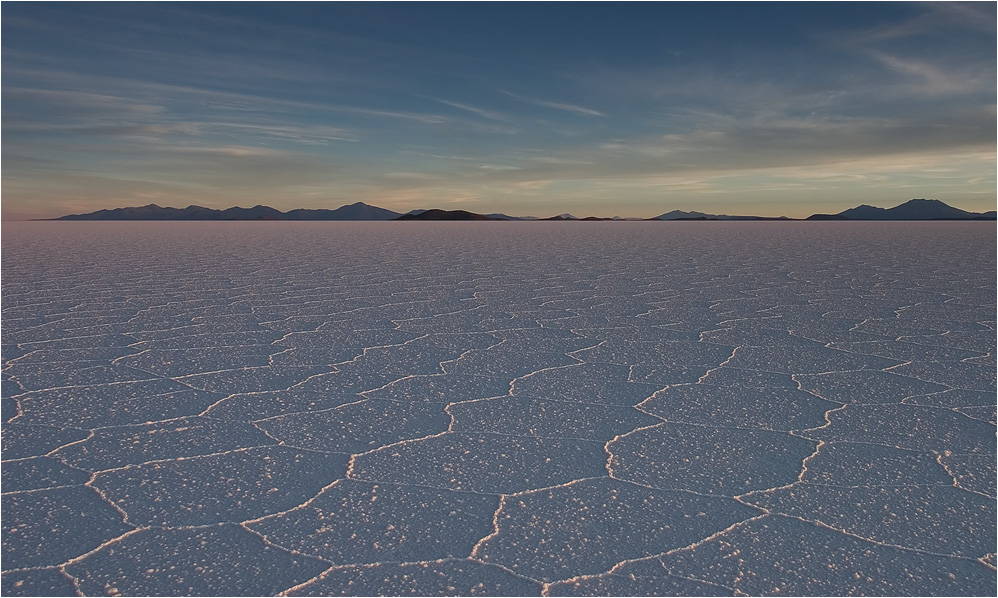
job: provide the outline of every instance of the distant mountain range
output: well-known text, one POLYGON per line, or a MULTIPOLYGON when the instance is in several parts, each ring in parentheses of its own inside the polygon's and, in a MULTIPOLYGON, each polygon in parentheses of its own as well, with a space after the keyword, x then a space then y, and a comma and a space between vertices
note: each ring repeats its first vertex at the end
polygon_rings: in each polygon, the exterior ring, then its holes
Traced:
POLYGON ((654 218, 654 220, 793 220, 787 217, 738 216, 709 214, 693 211, 688 212, 679 210, 674 210, 654 218))
POLYGON ((400 213, 358 202, 332 210, 324 209, 296 209, 284 212, 271 207, 260 205, 250 208, 233 207, 223 210, 219 210, 192 205, 182 209, 178 208, 162 207, 154 204, 138 207, 130 207, 100 210, 92 213, 68 215, 54 220, 208 220, 216 221, 235 220, 281 220, 304 221, 369 221, 392 220, 401 217, 400 213))
POLYGON ((453 210, 449 211, 437 209, 431 209, 427 210, 416 210, 399 216, 394 220, 450 221, 456 220, 471 221, 481 221, 500 220, 503 218, 494 217, 470 212, 462 210, 453 210))
MULTIPOLYGON (((266 206, 259 205, 251 208, 234 207, 220 210, 191 205, 186 208, 161 207, 154 204, 138 207, 105 209, 85 214, 68 215, 52 220, 102 220, 121 221, 144 220, 209 220, 214 221, 241 220, 330 221, 377 221, 400 220, 433 221, 477 221, 522 220, 573 221, 642 220, 633 218, 576 217, 570 214, 562 214, 548 218, 518 217, 498 213, 479 214, 462 210, 418 209, 404 214, 358 202, 335 209, 296 209, 285 212, 266 206)), ((968 212, 934 199, 914 199, 889 209, 863 205, 835 214, 814 214, 805 220, 996 220, 996 210, 980 213, 968 212)), ((648 220, 679 221, 700 220, 754 221, 771 220, 783 221, 799 220, 785 217, 738 216, 709 214, 700 212, 674 210, 648 220)))

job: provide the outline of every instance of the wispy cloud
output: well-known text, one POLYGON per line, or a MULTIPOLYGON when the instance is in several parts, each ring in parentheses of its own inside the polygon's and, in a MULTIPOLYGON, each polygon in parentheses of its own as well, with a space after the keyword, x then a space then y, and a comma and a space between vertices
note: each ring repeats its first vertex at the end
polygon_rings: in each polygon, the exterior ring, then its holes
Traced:
POLYGON ((286 155, 286 152, 265 148, 249 146, 170 146, 163 149, 166 151, 189 154, 210 154, 237 158, 256 157, 268 157, 272 158, 286 155))
POLYGON ((870 50, 869 55, 875 60, 895 72, 914 78, 914 85, 907 91, 921 95, 956 94, 968 94, 980 91, 985 87, 994 91, 994 75, 993 70, 987 73, 968 72, 964 69, 949 69, 937 66, 925 60, 899 57, 882 51, 870 50))
POLYGON ((920 3, 916 6, 922 10, 917 14, 905 20, 856 31, 838 34, 841 42, 850 45, 868 45, 917 36, 942 29, 965 29, 992 32, 996 29, 994 3, 936 2, 932 3, 920 3))
POLYGON ((526 97, 503 90, 504 94, 517 100, 539 106, 546 107, 588 116, 606 116, 602 112, 592 109, 568 103, 555 102, 526 97))
POLYGON ((235 122, 212 122, 208 123, 197 123, 201 126, 212 129, 228 130, 234 130, 265 137, 270 137, 289 140, 304 144, 319 145, 331 141, 359 142, 358 136, 350 131, 342 128, 319 125, 305 126, 281 125, 266 125, 235 122))
POLYGON ((509 118, 497 112, 496 112, 479 108, 465 104, 437 98, 436 101, 477 115, 487 119, 508 122, 509 118))

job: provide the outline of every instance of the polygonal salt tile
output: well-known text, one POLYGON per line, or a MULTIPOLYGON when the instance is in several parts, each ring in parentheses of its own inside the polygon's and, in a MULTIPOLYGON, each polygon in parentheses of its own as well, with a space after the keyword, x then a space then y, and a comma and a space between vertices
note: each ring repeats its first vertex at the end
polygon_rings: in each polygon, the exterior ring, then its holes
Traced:
POLYGON ((26 364, 18 366, 10 366, 5 369, 25 391, 53 389, 72 386, 83 386, 145 380, 155 378, 154 374, 123 366, 109 365, 87 365, 87 361, 79 364, 73 363, 47 364, 42 368, 33 364, 26 364))
POLYGON ((360 564, 384 561, 420 561, 467 556, 479 539, 491 533, 493 515, 499 505, 499 497, 463 492, 458 492, 408 485, 385 484, 352 480, 341 480, 328 487, 312 500, 288 511, 249 523, 249 527, 281 546, 338 564, 360 564))
POLYGON ((447 403, 505 395, 509 393, 510 379, 481 376, 449 374, 423 375, 405 377, 373 390, 365 391, 364 396, 371 398, 398 401, 419 401, 447 403))
POLYGON ((443 369, 448 374, 480 375, 512 379, 532 373, 542 369, 576 364, 580 361, 570 357, 564 353, 550 352, 523 353, 511 350, 502 350, 501 345, 494 348, 478 351, 470 351, 465 353, 459 358, 443 363, 443 369))
POLYGON ((317 493, 325 486, 345 475, 348 456, 298 451, 283 446, 233 451, 223 454, 151 463, 100 473, 96 477, 93 485, 103 491, 108 498, 129 514, 129 521, 141 525, 197 525, 246 520, 285 510, 300 504, 317 493))
POLYGON ((464 333, 447 333, 431 334, 424 340, 428 344, 437 347, 450 349, 471 350, 483 350, 496 345, 500 343, 502 339, 498 338, 496 335, 484 332, 466 332, 464 333))
POLYGON ((363 348, 318 348, 314 347, 302 348, 293 347, 285 349, 270 356, 270 364, 279 367, 325 367, 355 359, 363 354, 363 348))
POLYGON ((904 403, 922 405, 956 408, 984 406, 992 406, 996 405, 995 393, 987 391, 980 391, 960 389, 951 389, 925 395, 913 396, 905 399, 904 403))
POLYGON ((815 427, 825 423, 825 412, 840 406, 800 390, 785 388, 720 387, 703 384, 671 386, 658 391, 641 405, 642 410, 672 422, 701 423, 713 426, 757 428, 772 430, 788 430, 815 427))
POLYGON ((235 449, 277 444, 265 433, 249 424, 234 422, 225 422, 203 418, 194 417, 147 425, 107 428, 95 430, 91 436, 85 440, 57 450, 54 455, 73 466, 90 471, 95 471, 158 460, 168 460, 230 451, 235 449))
POLYGON ((984 355, 975 356, 961 360, 965 363, 987 366, 993 369, 996 367, 996 355, 992 353, 984 355))
MULTIPOLYGON (((579 340, 585 337, 570 330, 532 326, 516 329, 502 329, 491 333, 499 339, 510 342, 522 341, 527 343, 552 341, 579 340)), ((517 314, 529 313, 536 317, 545 314, 550 314, 549 318, 566 317, 573 314, 560 309, 551 309, 529 309, 517 310, 517 314)))
POLYGON ((944 385, 954 388, 995 392, 996 384, 996 369, 992 366, 961 362, 910 362, 891 369, 894 373, 944 385))
POLYGON ((129 347, 115 347, 93 346, 91 347, 63 348, 40 348, 28 352, 14 360, 8 360, 9 364, 21 367, 31 364, 43 369, 50 363, 77 363, 85 361, 102 362, 107 363, 119 358, 137 353, 129 347))
POLYGON ((250 422, 288 414, 321 411, 362 400, 363 396, 356 394, 343 394, 312 388, 295 387, 288 390, 233 394, 217 401, 203 412, 204 416, 215 419, 250 422))
POLYGON ((991 405, 987 406, 980 406, 959 408, 957 411, 973 419, 976 419, 988 422, 994 425, 998 422, 998 405, 991 405))
MULTIPOLYGON (((599 342, 573 335, 568 337, 551 337, 545 336, 538 338, 504 338, 508 331, 497 331, 491 334, 503 339, 501 343, 489 348, 495 351, 499 351, 530 354, 547 352, 554 353, 571 353, 587 351, 599 342)), ((546 332, 553 329, 538 328, 546 332)))
POLYGON ((411 375, 426 375, 443 373, 442 362, 458 358, 463 351, 456 349, 448 349, 414 343, 410 344, 386 347, 377 347, 365 349, 362 354, 350 361, 337 364, 337 369, 341 372, 380 379, 396 379, 411 375))
MULTIPOLYGON (((173 349, 185 349, 211 347, 236 347, 257 345, 262 346, 269 346, 283 336, 279 333, 268 330, 249 330, 242 331, 189 335, 135 342, 131 338, 129 347, 137 352, 152 349, 166 350, 173 349)), ((271 347, 272 352, 275 347, 271 347)))
POLYGON ((567 581, 552 584, 547 592, 547 596, 645 596, 649 597, 668 596, 682 597, 687 596, 734 596, 733 590, 705 582, 669 575, 656 560, 658 571, 654 574, 631 572, 626 565, 611 573, 573 578, 567 581))
POLYGON ((800 383, 802 389, 811 391, 823 398, 840 403, 900 403, 903 399, 917 395, 922 395, 944 391, 947 387, 887 372, 864 370, 865 371, 833 372, 814 375, 799 375, 795 377, 800 383))
POLYGON ((754 494, 742 498, 746 502, 774 512, 821 523, 876 542, 939 554, 976 558, 995 549, 996 504, 993 499, 949 486, 929 486, 859 487, 854 488, 808 484, 798 484, 793 486, 754 494))
POLYGON ((802 482, 840 486, 884 486, 928 484, 951 485, 953 480, 938 463, 935 454, 909 451, 875 444, 864 443, 832 442, 820 446, 817 453, 807 461, 807 469, 801 479, 802 482))
POLYGON ((817 342, 795 341, 775 346, 743 346, 738 348, 732 357, 725 365, 741 368, 793 374, 814 374, 833 371, 860 370, 880 370, 898 365, 901 361, 876 356, 860 355, 826 347, 817 342))
POLYGON ((868 319, 857 325, 855 331, 898 339, 907 339, 906 337, 914 335, 920 337, 941 335, 949 329, 944 324, 938 323, 934 326, 908 319, 902 320, 894 316, 889 316, 885 313, 881 317, 868 319))
POLYGON ((401 441, 421 438, 447 430, 451 420, 440 404, 363 399, 358 402, 327 410, 275 417, 257 422, 257 426, 289 445, 312 450, 345 453, 359 453, 401 441))
POLYGON ((779 327, 786 322, 781 318, 771 317, 756 321, 725 323, 722 328, 712 329, 706 329, 700 333, 699 338, 704 341, 726 346, 743 348, 747 346, 777 346, 789 340, 800 343, 800 339, 791 336, 785 328, 779 327))
POLYGON ((981 354, 987 353, 995 349, 995 331, 990 329, 981 329, 979 330, 949 330, 943 334, 933 335, 920 335, 916 333, 909 337, 903 337, 901 340, 930 345, 963 349, 981 354))
POLYGON ((989 595, 994 593, 996 584, 994 572, 973 561, 946 557, 873 544, 826 528, 778 515, 772 515, 741 524, 701 544, 660 557, 667 571, 678 576, 696 579, 732 588, 746 595, 846 596, 851 595, 909 595, 932 596, 989 595))
POLYGON ((514 324, 509 321, 513 318, 507 314, 505 317, 497 314, 491 314, 483 309, 470 309, 462 311, 438 314, 427 317, 414 317, 397 321, 399 330, 415 334, 446 333, 450 332, 459 333, 472 331, 491 332, 502 327, 520 327, 522 323, 514 324))
POLYGON ((891 446, 901 449, 930 452, 935 451, 940 452, 944 451, 995 454, 995 427, 989 423, 973 419, 948 409, 906 404, 885 404, 881 405, 848 405, 844 408, 827 414, 831 423, 824 427, 801 432, 805 437, 828 442, 861 442, 891 446))
POLYGON ((615 340, 629 342, 648 342, 681 341, 697 342, 701 333, 667 326, 652 326, 629 326, 617 328, 598 328, 576 329, 571 332, 597 341, 608 340, 615 340))
POLYGON ((398 345, 417 338, 418 334, 392 329, 364 329, 360 330, 335 327, 335 325, 326 325, 317 330, 302 332, 294 332, 286 334, 274 344, 284 347, 307 348, 327 348, 331 349, 348 348, 356 348, 359 355, 364 347, 373 347, 393 345, 398 345))
POLYGON ((649 556, 691 544, 735 523, 756 515, 757 511, 730 499, 706 497, 690 493, 647 489, 610 479, 580 481, 569 485, 507 497, 498 516, 498 534, 488 538, 479 546, 476 555, 487 563, 496 563, 523 575, 544 581, 562 580, 573 576, 605 572, 621 561, 649 556))
POLYGON ((565 483, 576 479, 606 475, 606 454, 603 450, 603 443, 573 439, 513 437, 515 436, 456 432, 391 446, 358 456, 354 459, 351 478, 390 483, 408 483, 447 489, 499 494, 518 492, 565 483))
MULTIPOLYGON (((21 354, 38 349, 63 349, 105 347, 128 347, 136 342, 132 335, 118 334, 56 338, 44 341, 24 343, 21 347, 21 354)), ((18 355, 12 354, 8 359, 12 359, 18 355)))
POLYGON ((222 397, 218 394, 188 389, 178 384, 182 391, 143 395, 142 387, 120 388, 132 384, 118 385, 117 384, 37 391, 25 395, 21 399, 22 413, 17 422, 38 424, 57 425, 68 420, 80 426, 93 427, 134 425, 196 415, 222 397))
POLYGON ((932 345, 920 344, 901 341, 880 341, 840 342, 834 342, 829 345, 833 348, 860 354, 880 356, 901 361, 957 361, 979 355, 979 353, 962 349, 932 345))
POLYGON ((330 367, 264 366, 227 370, 180 377, 178 380, 196 389, 226 394, 286 390, 313 376, 329 372, 330 367))
POLYGON ((661 420, 630 407, 536 399, 528 397, 507 396, 453 404, 448 410, 454 418, 452 430, 460 432, 481 432, 530 436, 578 438, 605 442, 622 433, 661 422, 661 420))
POLYGON ((728 359, 732 353, 732 347, 704 342, 677 341, 652 343, 646 342, 633 343, 608 340, 595 347, 579 351, 574 355, 586 362, 598 362, 624 365, 673 366, 707 365, 716 366, 728 359))
POLYGON ((995 455, 944 454, 939 457, 940 461, 953 476, 961 488, 995 497, 996 493, 996 478, 998 474, 995 455))
POLYGON ((541 596, 541 583, 522 578, 497 567, 470 560, 446 560, 442 561, 406 563, 381 563, 370 565, 335 567, 325 572, 315 581, 287 593, 291 596, 366 596, 380 595, 403 596, 541 596))
POLYGON ((723 366, 709 370, 700 382, 707 385, 733 387, 737 386, 744 387, 754 387, 761 388, 765 387, 798 389, 798 385, 789 374, 784 374, 735 368, 723 366))
POLYGON ((584 379, 587 383, 595 380, 616 381, 628 381, 630 366, 600 363, 584 363, 573 363, 569 365, 546 368, 542 368, 518 379, 517 384, 532 379, 542 384, 554 380, 571 380, 584 379))
POLYGON ((683 384, 695 384, 711 369, 718 364, 708 364, 684 366, 658 366, 643 364, 637 364, 630 367, 629 381, 653 385, 660 389, 664 386, 683 384))
POLYGON ((20 412, 17 399, 6 397, 0 398, 0 421, 6 423, 18 415, 20 412))
POLYGON ((53 450, 61 446, 84 439, 88 436, 88 432, 73 428, 61 428, 53 426, 33 425, 14 423, 6 423, 0 430, 0 439, 2 439, 2 450, 0 450, 3 460, 19 459, 44 456, 53 450))
POLYGON ((2 467, 2 482, 0 482, 5 493, 35 490, 59 486, 82 485, 90 478, 89 474, 83 471, 69 467, 57 459, 46 457, 34 457, 26 459, 4 463, 2 467))
POLYGON ((317 576, 328 564, 299 555, 293 555, 267 544, 259 537, 235 525, 223 525, 198 529, 144 529, 106 546, 67 567, 67 572, 79 580, 80 589, 87 595, 202 595, 272 595, 317 576))
POLYGON ((45 569, 34 569, 4 572, 0 578, 0 592, 5 596, 71 596, 76 595, 76 590, 71 580, 58 569, 53 567, 45 569))
POLYGON ((24 392, 24 389, 9 375, 5 373, 0 374, 0 395, 4 398, 12 397, 20 394, 24 392))
POLYGON ((657 488, 730 496, 791 483, 796 480, 802 469, 804 460, 815 451, 816 442, 779 432, 713 427, 668 423, 634 431, 611 442, 607 448, 611 455, 609 466, 615 478, 657 488))
POLYGON ((5 570, 57 565, 80 555, 134 528, 123 522, 120 513, 92 489, 82 486, 76 486, 2 495, 2 554, 5 570))

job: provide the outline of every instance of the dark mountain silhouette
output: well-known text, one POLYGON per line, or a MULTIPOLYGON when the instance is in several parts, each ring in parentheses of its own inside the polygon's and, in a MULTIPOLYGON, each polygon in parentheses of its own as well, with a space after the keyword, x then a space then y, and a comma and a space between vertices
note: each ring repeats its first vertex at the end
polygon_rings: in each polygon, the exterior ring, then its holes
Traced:
POLYGON ((509 220, 513 221, 526 220, 535 220, 538 218, 529 216, 523 217, 512 216, 502 213, 490 213, 485 216, 498 220, 509 220))
POLYGON ((496 221, 501 219, 462 210, 449 210, 431 209, 429 210, 421 211, 417 214, 410 213, 399 216, 395 220, 445 221, 496 221))
POLYGON ((969 212, 956 208, 936 199, 913 199, 894 207, 888 209, 867 205, 861 205, 836 214, 816 214, 806 218, 810 220, 991 220, 995 219, 995 211, 980 213, 969 212))
POLYGON ((288 211, 282 219, 287 220, 339 220, 343 221, 350 220, 358 221, 363 220, 392 220, 401 215, 400 213, 359 202, 332 210, 318 209, 297 209, 288 211))
POLYGON ((220 211, 193 205, 183 208, 164 208, 154 204, 144 206, 109 209, 104 209, 84 214, 74 214, 61 217, 55 220, 195 220, 216 219, 220 211))
POLYGON ((673 210, 669 212, 650 219, 653 220, 677 220, 695 218, 706 218, 710 215, 700 212, 692 211, 673 210))
POLYGON ((250 208, 232 207, 221 211, 218 215, 220 220, 279 220, 284 213, 271 207, 260 205, 250 208))
POLYGON ((389 220, 397 218, 401 214, 388 210, 358 202, 332 210, 324 209, 299 209, 283 212, 271 207, 259 205, 251 208, 234 207, 223 210, 219 210, 192 205, 182 209, 158 206, 154 204, 143 206, 100 210, 92 213, 68 215, 54 220, 389 220))
POLYGON ((791 220, 786 217, 771 217, 730 215, 723 214, 719 215, 703 213, 696 211, 688 211, 674 210, 649 220, 791 220))

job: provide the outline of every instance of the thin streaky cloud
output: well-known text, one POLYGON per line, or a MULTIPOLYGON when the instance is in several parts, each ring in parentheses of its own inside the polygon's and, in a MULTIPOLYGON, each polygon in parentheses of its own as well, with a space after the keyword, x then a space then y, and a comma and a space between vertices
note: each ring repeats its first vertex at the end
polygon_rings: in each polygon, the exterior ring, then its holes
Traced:
POLYGON ((913 91, 923 94, 930 95, 945 93, 960 94, 966 94, 981 90, 982 84, 993 89, 993 81, 981 81, 982 77, 949 70, 945 71, 923 60, 906 59, 883 52, 877 51, 868 51, 871 57, 893 71, 916 78, 920 82, 913 91))
POLYGON ((512 93, 504 90, 504 94, 520 101, 536 105, 590 116, 597 116, 604 117, 606 115, 596 110, 572 104, 548 101, 531 98, 512 93))
POLYGON ((436 101, 449 106, 475 114, 487 119, 505 122, 510 121, 507 117, 499 113, 479 108, 465 104, 437 98, 435 98, 436 101))
MULTIPOLYGON (((27 70, 16 73, 50 80, 53 84, 66 85, 73 83, 119 88, 119 93, 126 90, 143 95, 176 99, 184 96, 206 104, 214 99, 223 108, 257 112, 280 111, 291 109, 326 112, 339 112, 372 117, 383 117, 427 124, 443 124, 451 121, 446 116, 432 113, 379 109, 332 103, 324 103, 275 97, 261 94, 214 90, 196 86, 144 81, 128 78, 97 76, 83 76, 77 73, 50 70, 38 71, 27 70), (234 107, 225 102, 234 103, 234 107)), ((115 96, 78 91, 68 91, 37 89, 24 89, 24 93, 30 92, 44 96, 88 99, 112 101, 123 99, 115 96)), ((164 107, 135 104, 128 109, 148 111, 162 111, 164 107)), ((12 69, 7 74, 15 74, 12 69)))
MULTIPOLYGON (((925 34, 944 28, 951 28, 992 32, 996 30, 995 12, 988 13, 971 4, 960 2, 921 3, 927 10, 908 19, 871 28, 842 34, 838 41, 846 45, 870 45, 895 40, 900 40, 925 34)), ((994 6, 993 3, 975 3, 977 4, 994 6)))

